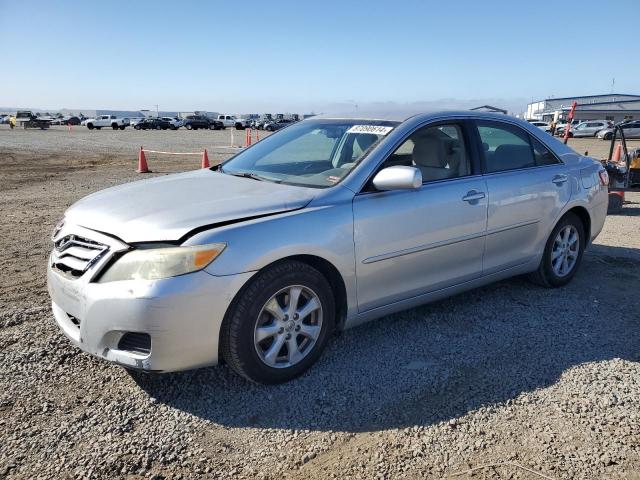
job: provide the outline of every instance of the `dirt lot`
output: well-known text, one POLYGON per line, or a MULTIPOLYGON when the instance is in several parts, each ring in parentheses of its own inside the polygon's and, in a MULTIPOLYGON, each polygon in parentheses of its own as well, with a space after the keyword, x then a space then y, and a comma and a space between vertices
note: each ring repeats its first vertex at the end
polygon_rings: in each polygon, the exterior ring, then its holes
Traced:
MULTIPOLYGON (((640 479, 640 222, 640 195, 630 195, 621 215, 609 216, 603 232, 588 252, 574 281, 564 289, 546 290, 516 278, 379 320, 334 337, 318 365, 297 381, 271 388, 248 384, 223 367, 159 376, 131 376, 121 369, 95 359, 71 347, 51 319, 44 272, 52 227, 71 203, 93 191, 142 177, 134 173, 137 148, 197 151, 211 151, 230 142, 230 131, 122 132, 56 128, 44 132, 0 129, 0 449, 0 478, 325 478, 640 479)), ((158 174, 197 168, 199 157, 162 159, 149 155, 150 167, 158 174)), ((577 139, 571 141, 576 151, 606 156, 607 142, 577 139)), ((235 132, 238 145, 245 133, 235 132)))

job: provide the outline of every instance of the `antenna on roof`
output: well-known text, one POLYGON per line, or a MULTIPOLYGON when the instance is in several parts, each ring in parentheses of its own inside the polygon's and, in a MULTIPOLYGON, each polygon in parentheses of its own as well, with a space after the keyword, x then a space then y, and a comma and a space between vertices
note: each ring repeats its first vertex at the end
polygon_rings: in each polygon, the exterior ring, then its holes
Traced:
POLYGON ((615 83, 615 76, 612 80, 611 89, 610 93, 612 94, 614 93, 615 83))

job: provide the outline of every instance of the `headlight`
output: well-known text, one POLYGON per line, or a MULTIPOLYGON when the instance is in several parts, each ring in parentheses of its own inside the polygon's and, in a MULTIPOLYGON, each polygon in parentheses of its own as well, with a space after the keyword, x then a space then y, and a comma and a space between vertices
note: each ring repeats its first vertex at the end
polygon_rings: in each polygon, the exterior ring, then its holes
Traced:
POLYGON ((208 265, 221 254, 226 246, 223 242, 205 245, 195 246, 142 249, 134 250, 122 256, 103 274, 99 281, 101 283, 124 280, 152 280, 177 276, 201 270, 208 265))

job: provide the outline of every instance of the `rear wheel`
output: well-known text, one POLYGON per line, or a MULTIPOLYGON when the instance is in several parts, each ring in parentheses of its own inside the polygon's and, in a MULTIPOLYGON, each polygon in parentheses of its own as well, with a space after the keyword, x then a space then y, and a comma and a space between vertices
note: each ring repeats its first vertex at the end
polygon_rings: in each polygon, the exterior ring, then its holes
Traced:
POLYGON ((586 241, 584 227, 579 217, 572 213, 567 213, 558 223, 549 237, 538 269, 529 276, 534 283, 547 287, 559 287, 568 284, 575 274, 581 262, 586 241))
POLYGON ((186 124, 185 127, 187 130, 191 130, 192 129, 192 125, 190 124, 186 124))
POLYGON ((285 261, 274 265, 257 274, 237 296, 224 319, 221 332, 221 355, 235 372, 254 382, 269 384, 285 382, 302 374, 318 359, 334 327, 335 315, 335 303, 329 283, 321 273, 307 264, 296 261, 285 261))
POLYGON ((123 125, 118 128, 121 130, 125 130, 125 127, 127 126, 123 125))
POLYGON ((87 127, 90 131, 91 130, 94 128, 94 125, 90 123, 88 125, 87 123, 87 127))
POLYGON ((115 123, 113 124, 112 125, 112 129, 114 130, 118 130, 119 126, 115 123))
POLYGON ((140 125, 136 125, 135 124, 134 129, 139 130, 142 128, 140 125))
POLYGON ((162 128, 162 126, 160 125, 156 125, 155 129, 157 130, 161 130, 162 128))

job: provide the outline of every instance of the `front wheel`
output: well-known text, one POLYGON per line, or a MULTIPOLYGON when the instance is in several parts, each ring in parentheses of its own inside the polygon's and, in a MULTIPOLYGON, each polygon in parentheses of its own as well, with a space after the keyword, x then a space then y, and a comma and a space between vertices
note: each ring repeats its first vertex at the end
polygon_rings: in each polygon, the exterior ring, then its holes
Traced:
POLYGON ((118 128, 121 130, 125 130, 126 126, 124 125, 123 125, 118 128))
POLYGON ((90 131, 91 130, 94 128, 94 125, 90 123, 88 125, 87 123, 87 127, 90 131))
POLYGON ((112 129, 114 130, 118 130, 118 128, 119 128, 117 124, 113 123, 115 124, 112 124, 112 129))
POLYGON ((334 328, 335 316, 335 303, 331 288, 327 280, 319 271, 304 263, 296 261, 285 261, 276 264, 257 274, 237 296, 226 315, 221 329, 221 354, 230 367, 239 374, 256 383, 272 384, 285 382, 302 374, 316 362, 334 328))
POLYGON ((541 262, 537 270, 530 275, 530 279, 535 283, 549 288, 563 286, 569 283, 578 269, 581 262, 586 242, 585 237, 584 225, 577 215, 568 212, 558 223, 553 230, 547 241, 541 262))
POLYGON ((187 130, 191 130, 192 129, 192 125, 190 124, 186 124, 185 127, 187 130))

